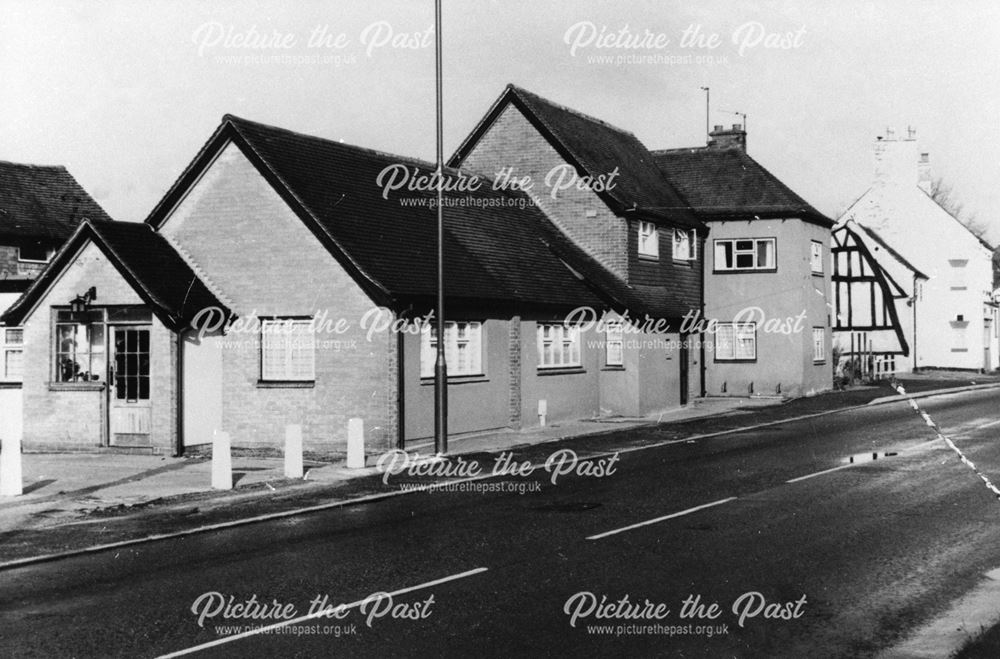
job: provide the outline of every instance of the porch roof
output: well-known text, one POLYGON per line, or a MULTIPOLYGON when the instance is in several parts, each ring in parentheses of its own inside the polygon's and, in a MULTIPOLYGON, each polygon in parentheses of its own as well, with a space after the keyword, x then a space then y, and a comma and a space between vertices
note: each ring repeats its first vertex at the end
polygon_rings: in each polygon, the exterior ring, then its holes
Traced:
POLYGON ((175 331, 186 327, 200 310, 213 308, 228 317, 231 312, 207 287, 163 236, 154 231, 150 226, 142 223, 109 221, 99 222, 84 221, 57 254, 42 274, 15 303, 0 318, 0 322, 7 325, 20 325, 29 316, 50 287, 74 260, 82 247, 89 242, 95 244, 144 301, 167 327, 175 331))

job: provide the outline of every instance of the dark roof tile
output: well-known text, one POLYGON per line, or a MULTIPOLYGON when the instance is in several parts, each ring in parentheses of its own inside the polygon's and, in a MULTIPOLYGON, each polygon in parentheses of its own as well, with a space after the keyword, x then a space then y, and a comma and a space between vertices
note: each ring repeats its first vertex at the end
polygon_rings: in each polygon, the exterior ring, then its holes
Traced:
POLYGON ((0 235, 45 240, 62 241, 69 237, 82 220, 106 221, 111 219, 63 166, 38 166, 0 161, 0 235))

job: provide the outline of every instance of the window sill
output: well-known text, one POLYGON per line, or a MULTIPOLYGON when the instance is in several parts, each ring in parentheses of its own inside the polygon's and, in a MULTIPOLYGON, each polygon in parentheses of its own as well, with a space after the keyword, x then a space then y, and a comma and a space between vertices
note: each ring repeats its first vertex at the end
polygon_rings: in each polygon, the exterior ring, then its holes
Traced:
POLYGON ((735 269, 717 270, 713 269, 712 274, 728 275, 735 274, 747 274, 770 273, 776 273, 778 268, 774 268, 758 269, 735 269))
POLYGON ((315 388, 315 380, 305 381, 280 381, 258 380, 256 384, 257 388, 270 389, 276 389, 280 388, 291 389, 296 389, 315 388))
POLYGON ((48 387, 49 391, 101 391, 105 390, 105 383, 100 381, 92 382, 49 382, 48 387))
POLYGON ((966 353, 968 352, 968 348, 952 348, 950 352, 966 353))
POLYGON ((713 363, 732 364, 743 364, 756 363, 758 359, 754 358, 752 359, 715 359, 713 363))
POLYGON ((622 365, 607 365, 601 368, 602 371, 624 371, 627 369, 622 365))
MULTIPOLYGON (((447 382, 449 386, 454 385, 489 382, 489 378, 484 374, 478 374, 476 375, 452 375, 447 377, 447 382)), ((429 376, 427 377, 421 377, 420 382, 421 386, 433 386, 435 382, 435 376, 429 376)))
POLYGON ((821 272, 817 272, 813 271, 812 273, 811 271, 812 276, 817 277, 823 277, 825 273, 821 272))
POLYGON ((824 365, 826 363, 825 359, 821 360, 814 360, 813 363, 814 366, 820 365, 824 365))
POLYGON ((682 258, 678 257, 673 257, 673 263, 676 265, 682 265, 692 267, 695 263, 697 259, 682 258))
POLYGON ((11 389, 19 389, 23 388, 23 383, 20 381, 7 380, 3 381, 0 381, 0 390, 11 389))
POLYGON ((567 375, 578 374, 582 374, 586 372, 584 368, 581 366, 579 367, 538 367, 537 372, 537 376, 567 375))
POLYGON ((650 263, 659 261, 659 255, 653 255, 638 253, 638 260, 646 262, 650 262, 650 263))

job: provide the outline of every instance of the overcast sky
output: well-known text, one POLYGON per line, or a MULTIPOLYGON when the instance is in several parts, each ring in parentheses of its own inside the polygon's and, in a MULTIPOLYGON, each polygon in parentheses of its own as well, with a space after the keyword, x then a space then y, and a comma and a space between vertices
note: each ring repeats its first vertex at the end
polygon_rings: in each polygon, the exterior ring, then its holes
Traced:
MULTIPOLYGON (((444 0, 445 152, 450 154, 509 82, 632 131, 651 149, 704 145, 705 86, 711 87, 712 124, 736 124, 747 113, 749 153, 823 212, 836 215, 866 190, 871 178, 873 140, 892 126, 900 136, 912 125, 935 169, 1000 242, 1000 160, 996 157, 1000 136, 1000 5, 989 0, 740 2, 564 0, 444 0), (696 30, 700 43, 681 43, 696 30), (663 61, 619 61, 636 57, 663 61)), ((93 1, 0 0, 0 160, 65 165, 116 220, 142 220, 227 113, 370 148, 434 160, 433 0, 306 1, 93 1)))

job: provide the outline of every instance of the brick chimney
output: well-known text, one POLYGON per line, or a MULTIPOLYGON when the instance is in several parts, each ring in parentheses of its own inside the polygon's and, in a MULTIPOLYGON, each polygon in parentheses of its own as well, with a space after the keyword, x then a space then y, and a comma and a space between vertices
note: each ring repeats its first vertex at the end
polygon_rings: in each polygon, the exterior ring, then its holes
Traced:
POLYGON ((731 129, 726 129, 721 125, 716 125, 713 130, 709 133, 708 148, 721 149, 737 148, 746 152, 746 132, 741 124, 733 124, 731 129))

